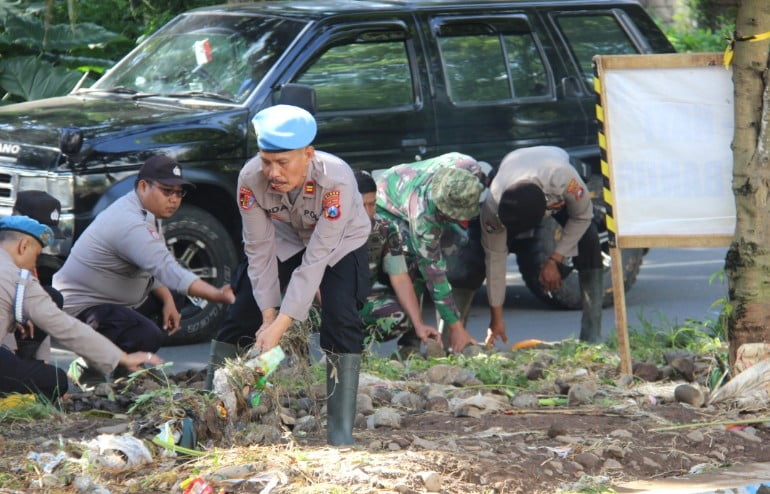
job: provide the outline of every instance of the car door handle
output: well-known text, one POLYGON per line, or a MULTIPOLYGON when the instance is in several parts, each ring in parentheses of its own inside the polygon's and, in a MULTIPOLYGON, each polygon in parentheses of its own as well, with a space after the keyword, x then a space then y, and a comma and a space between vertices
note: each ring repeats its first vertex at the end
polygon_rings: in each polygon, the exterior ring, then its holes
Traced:
POLYGON ((410 138, 406 139, 402 139, 401 144, 402 148, 412 148, 417 147, 417 153, 414 157, 415 161, 421 161, 423 156, 427 150, 427 139, 423 138, 410 138))

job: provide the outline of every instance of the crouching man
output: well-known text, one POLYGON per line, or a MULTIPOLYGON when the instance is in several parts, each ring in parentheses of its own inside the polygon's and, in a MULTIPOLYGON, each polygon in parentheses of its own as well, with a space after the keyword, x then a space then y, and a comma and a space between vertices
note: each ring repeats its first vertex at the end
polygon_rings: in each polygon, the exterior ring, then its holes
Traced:
MULTIPOLYGON (((53 230, 26 216, 11 216, 0 220, 0 340, 20 327, 25 331, 34 331, 34 327, 44 327, 48 333, 69 349, 85 358, 92 366, 104 374, 110 374, 119 363, 132 371, 139 370, 143 364, 157 365, 163 362, 157 355, 147 352, 125 353, 103 336, 96 332, 92 328, 60 310, 32 274, 39 255, 53 237, 53 230)), ((67 377, 64 371, 38 360, 20 358, 6 348, 0 348, 0 393, 39 393, 51 401, 67 392, 67 377)))

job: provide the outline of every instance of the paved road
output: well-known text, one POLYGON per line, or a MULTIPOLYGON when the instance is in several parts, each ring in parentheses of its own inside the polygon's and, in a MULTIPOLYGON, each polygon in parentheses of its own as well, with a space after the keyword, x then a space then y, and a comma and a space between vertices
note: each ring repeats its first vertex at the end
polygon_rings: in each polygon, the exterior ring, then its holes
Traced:
MULTIPOLYGON (((700 320, 717 318, 717 310, 709 308, 713 302, 727 294, 726 284, 717 282, 709 283, 710 276, 722 270, 726 249, 703 249, 653 249, 646 256, 636 283, 626 295, 629 330, 643 326, 641 320, 663 326, 690 318, 700 320)), ((576 335, 579 331, 580 311, 554 310, 531 295, 525 287, 515 267, 515 258, 510 256, 509 282, 505 308, 507 330, 510 343, 523 339, 536 338, 547 340, 557 340, 576 335)), ((208 343, 164 348, 158 353, 167 361, 173 361, 172 372, 190 368, 204 368, 208 358, 208 343)), ((483 342, 488 321, 485 292, 482 288, 475 298, 468 325, 473 337, 483 342)), ((603 314, 603 336, 615 329, 614 310, 608 307, 603 314)), ((73 358, 72 353, 55 348, 54 357, 57 365, 66 367, 73 358)), ((393 351, 395 347, 393 341, 377 346, 377 352, 384 355, 393 351)), ((425 309, 426 321, 436 321, 431 307, 425 309)))

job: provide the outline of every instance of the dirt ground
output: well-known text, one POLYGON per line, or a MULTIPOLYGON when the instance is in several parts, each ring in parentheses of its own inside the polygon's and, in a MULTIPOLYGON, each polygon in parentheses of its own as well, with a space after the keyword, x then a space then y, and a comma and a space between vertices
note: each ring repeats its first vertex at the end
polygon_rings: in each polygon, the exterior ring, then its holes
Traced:
POLYGON ((88 462, 67 463, 46 474, 43 464, 30 457, 30 453, 66 451, 73 461, 83 455, 77 445, 107 431, 118 431, 123 426, 139 438, 150 438, 142 418, 122 414, 69 413, 47 420, 0 422, 0 493, 23 492, 182 492, 181 481, 199 475, 214 488, 230 492, 378 492, 509 493, 598 492, 624 481, 680 476, 692 471, 715 470, 729 465, 770 461, 770 449, 763 446, 770 440, 770 432, 761 423, 731 427, 721 424, 655 431, 661 428, 718 421, 741 421, 760 416, 713 409, 697 409, 675 403, 640 403, 629 401, 621 404, 548 407, 535 409, 509 409, 476 417, 455 417, 449 410, 411 411, 404 415, 399 428, 368 429, 360 422, 354 431, 356 446, 347 448, 328 448, 322 425, 304 435, 291 434, 285 425, 281 438, 268 445, 249 445, 228 449, 220 446, 214 454, 199 458, 190 456, 164 457, 146 441, 154 453, 151 463, 117 472, 96 468, 88 462), (220 470, 241 466, 241 471, 224 474, 220 470))

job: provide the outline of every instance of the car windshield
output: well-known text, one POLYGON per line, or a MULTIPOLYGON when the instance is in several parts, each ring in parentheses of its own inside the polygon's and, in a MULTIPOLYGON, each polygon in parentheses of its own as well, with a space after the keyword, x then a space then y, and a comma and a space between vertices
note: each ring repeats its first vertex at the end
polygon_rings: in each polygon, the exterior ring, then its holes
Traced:
POLYGON ((161 95, 210 99, 238 103, 243 102, 278 58, 282 55, 304 26, 302 22, 272 17, 214 14, 186 14, 165 27, 104 75, 90 90, 111 91, 142 97, 161 95))

